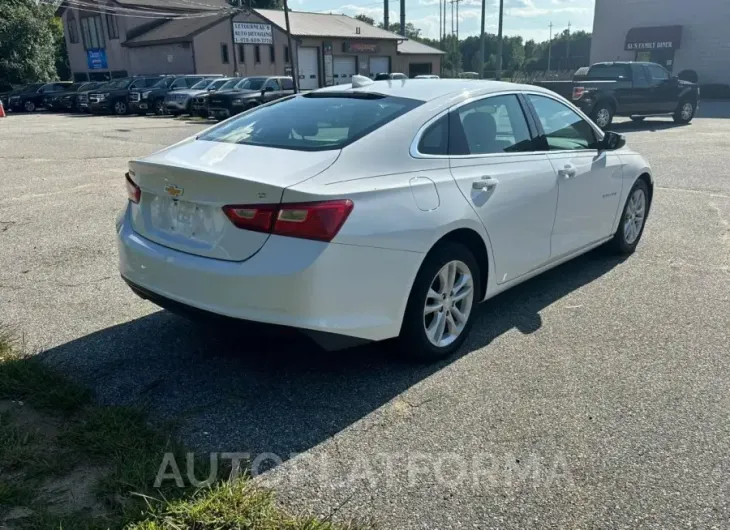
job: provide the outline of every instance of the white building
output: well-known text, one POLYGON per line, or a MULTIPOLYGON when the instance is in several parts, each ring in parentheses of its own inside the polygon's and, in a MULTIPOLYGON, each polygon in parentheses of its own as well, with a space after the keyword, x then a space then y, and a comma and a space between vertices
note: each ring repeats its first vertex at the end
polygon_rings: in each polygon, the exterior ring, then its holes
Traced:
POLYGON ((696 71, 702 84, 709 83, 730 84, 730 0, 595 0, 595 11, 591 55, 591 63, 606 61, 623 60, 652 61, 663 65, 675 75, 687 69, 696 71))

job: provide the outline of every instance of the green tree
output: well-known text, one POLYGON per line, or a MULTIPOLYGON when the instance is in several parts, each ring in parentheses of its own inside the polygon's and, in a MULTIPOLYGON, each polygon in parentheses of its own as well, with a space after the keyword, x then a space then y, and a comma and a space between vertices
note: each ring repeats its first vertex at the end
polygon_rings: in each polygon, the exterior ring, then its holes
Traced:
MULTIPOLYGON (((417 40, 421 40, 420 34, 421 30, 413 25, 413 23, 407 22, 406 27, 405 36, 409 39, 417 40)), ((391 23, 387 29, 391 32, 398 34, 400 34, 400 22, 391 23)), ((378 27, 385 29, 384 23, 380 23, 378 27)))
POLYGON ((368 24, 375 27, 375 23, 374 19, 364 14, 359 14, 354 17, 354 18, 368 24))
POLYGON ((3 0, 2 13, 0 20, 0 78, 12 83, 24 83, 50 80, 56 77, 56 40, 54 36, 54 7, 41 3, 37 4, 31 0, 3 0))
POLYGON ((55 52, 55 66, 58 79, 63 80, 71 80, 71 72, 66 45, 66 41, 64 37, 64 29, 63 24, 60 18, 57 17, 53 19, 52 25, 54 38, 55 52))

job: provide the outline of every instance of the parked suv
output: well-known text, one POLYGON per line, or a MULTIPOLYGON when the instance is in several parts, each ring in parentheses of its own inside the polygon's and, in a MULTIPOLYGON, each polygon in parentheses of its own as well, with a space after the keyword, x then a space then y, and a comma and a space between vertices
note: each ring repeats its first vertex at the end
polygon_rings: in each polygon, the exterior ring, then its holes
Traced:
POLYGON ((55 92, 44 96, 44 106, 47 110, 58 111, 70 111, 75 109, 77 96, 80 91, 92 90, 103 84, 99 82, 79 82, 68 86, 67 89, 60 92, 55 92))
POLYGON ((48 95, 66 90, 72 83, 66 82, 38 83, 27 85, 24 89, 19 92, 12 94, 9 98, 9 108, 16 111, 34 112, 38 108, 44 106, 44 97, 48 95))
POLYGON ((273 76, 271 77, 249 77, 237 85, 236 89, 217 93, 209 98, 209 114, 219 120, 225 119, 254 107, 286 96, 294 93, 294 85, 291 77, 273 76))
POLYGON ((211 95, 217 93, 235 89, 236 85, 245 81, 245 78, 236 77, 234 78, 226 78, 224 83, 217 88, 209 90, 194 97, 192 103, 192 111, 194 115, 204 118, 209 118, 208 102, 211 95))
POLYGON ((114 80, 107 84, 102 88, 89 94, 89 108, 92 113, 113 113, 117 115, 123 115, 129 113, 129 106, 130 92, 134 90, 139 90, 153 86, 160 78, 160 76, 141 76, 139 77, 131 77, 114 80))
POLYGON ((206 78, 200 81, 188 89, 178 89, 168 92, 164 101, 167 112, 174 115, 183 114, 193 114, 192 107, 193 100, 196 96, 204 94, 211 90, 215 90, 225 84, 228 78, 217 77, 219 78, 206 78))
POLYGON ((158 115, 162 115, 166 113, 164 101, 167 93, 173 90, 189 89, 204 78, 215 77, 214 75, 182 75, 180 76, 163 76, 154 84, 146 89, 140 89, 131 91, 129 100, 130 106, 130 111, 143 115, 151 111, 158 115))

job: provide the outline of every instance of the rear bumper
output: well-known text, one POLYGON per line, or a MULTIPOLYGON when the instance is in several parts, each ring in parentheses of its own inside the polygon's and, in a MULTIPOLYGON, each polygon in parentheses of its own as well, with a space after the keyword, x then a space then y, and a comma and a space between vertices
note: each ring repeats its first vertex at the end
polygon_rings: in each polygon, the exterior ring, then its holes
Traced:
POLYGON ((372 340, 384 340, 398 335, 410 288, 423 258, 419 253, 316 242, 272 235, 259 252, 244 262, 225 261, 197 256, 174 250, 145 239, 132 230, 128 209, 118 223, 118 244, 121 276, 139 293, 143 291, 150 300, 169 301, 198 310, 234 318, 372 340))

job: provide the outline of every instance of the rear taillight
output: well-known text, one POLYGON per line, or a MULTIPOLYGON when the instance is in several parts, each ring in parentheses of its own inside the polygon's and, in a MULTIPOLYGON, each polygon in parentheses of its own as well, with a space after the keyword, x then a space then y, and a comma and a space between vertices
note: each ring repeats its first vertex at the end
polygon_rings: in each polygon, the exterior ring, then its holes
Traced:
POLYGON ((585 93, 585 88, 583 87, 574 87, 573 90, 572 99, 574 100, 578 100, 582 98, 585 93))
POLYGON ((285 236, 329 242, 334 238, 346 220, 352 210, 354 205, 350 199, 319 202, 273 205, 231 205, 223 207, 223 211, 233 224, 239 228, 285 236))
POLYGON ((127 190, 129 200, 137 204, 140 202, 141 194, 141 189, 137 185, 132 179, 130 172, 125 173, 125 182, 127 190))

